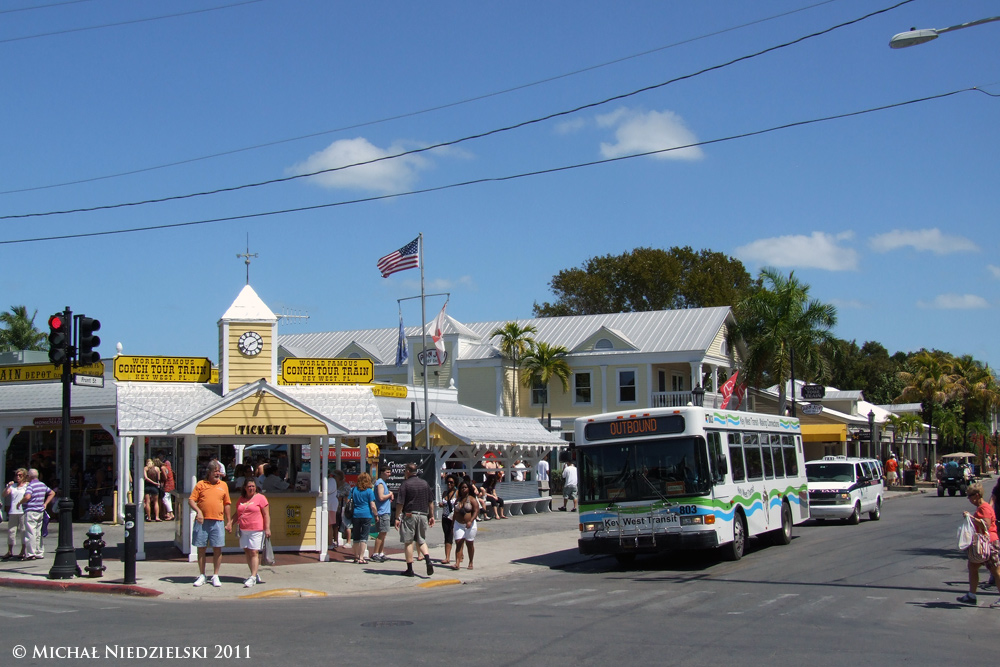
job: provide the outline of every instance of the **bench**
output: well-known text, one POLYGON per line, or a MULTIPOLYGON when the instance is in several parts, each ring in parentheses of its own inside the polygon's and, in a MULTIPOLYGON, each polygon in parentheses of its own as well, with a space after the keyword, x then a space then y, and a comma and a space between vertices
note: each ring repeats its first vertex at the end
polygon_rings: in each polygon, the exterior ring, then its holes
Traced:
POLYGON ((551 511, 551 496, 539 497, 537 483, 533 481, 505 481, 498 484, 496 488, 497 495, 504 500, 506 512, 511 516, 526 514, 532 514, 551 511))

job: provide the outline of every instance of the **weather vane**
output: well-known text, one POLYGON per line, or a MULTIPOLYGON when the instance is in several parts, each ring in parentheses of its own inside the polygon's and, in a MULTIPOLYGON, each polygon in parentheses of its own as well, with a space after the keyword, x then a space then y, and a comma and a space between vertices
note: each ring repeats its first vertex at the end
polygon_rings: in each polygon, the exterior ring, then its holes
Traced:
POLYGON ((249 236, 247 233, 247 247, 245 253, 238 253, 236 258, 244 258, 246 266, 246 284, 249 285, 249 269, 251 261, 251 258, 259 258, 257 253, 249 254, 249 236))

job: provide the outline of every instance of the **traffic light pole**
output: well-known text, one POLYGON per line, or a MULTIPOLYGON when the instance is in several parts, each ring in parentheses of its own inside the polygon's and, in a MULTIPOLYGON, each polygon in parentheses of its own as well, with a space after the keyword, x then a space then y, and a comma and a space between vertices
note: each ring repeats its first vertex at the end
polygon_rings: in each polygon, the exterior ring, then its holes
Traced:
MULTIPOLYGON (((76 560, 76 554, 73 539, 73 512, 74 504, 70 496, 70 439, 72 364, 72 349, 71 347, 62 364, 62 415, 61 438, 62 447, 61 454, 61 478, 60 485, 62 496, 59 502, 59 540, 55 555, 54 563, 48 575, 48 579, 68 579, 81 573, 76 560)), ((65 321, 71 332, 72 312, 68 306, 64 312, 65 321)))

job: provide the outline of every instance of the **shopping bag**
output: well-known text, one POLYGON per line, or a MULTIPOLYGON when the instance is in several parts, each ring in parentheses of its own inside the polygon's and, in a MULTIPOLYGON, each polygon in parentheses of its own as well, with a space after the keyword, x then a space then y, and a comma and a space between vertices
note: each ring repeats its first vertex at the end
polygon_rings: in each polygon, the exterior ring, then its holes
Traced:
POLYGON ((274 566, 275 560, 273 549, 270 538, 265 536, 264 541, 261 559, 262 564, 268 566, 274 566))
POLYGON ((976 533, 971 516, 966 515, 958 530, 958 546, 959 550, 964 550, 970 547, 976 535, 976 533))

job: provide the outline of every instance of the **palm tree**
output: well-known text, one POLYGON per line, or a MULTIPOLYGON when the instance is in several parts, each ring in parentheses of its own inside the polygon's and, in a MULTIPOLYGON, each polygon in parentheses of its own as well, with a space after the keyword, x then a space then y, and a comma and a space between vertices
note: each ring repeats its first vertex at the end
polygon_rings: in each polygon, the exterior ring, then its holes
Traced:
MULTIPOLYGON (((892 451, 899 454, 900 450, 897 446, 897 435, 902 437, 902 442, 905 448, 907 438, 911 435, 920 435, 923 431, 923 425, 919 417, 914 414, 890 414, 887 418, 887 423, 891 428, 893 432, 892 439, 892 451)), ((884 451, 883 458, 886 458, 884 451)))
POLYGON ((10 312, 0 313, 0 324, 4 324, 4 328, 0 329, 0 351, 45 350, 46 334, 36 329, 34 325, 34 320, 37 315, 37 308, 29 318, 26 307, 22 305, 11 306, 10 312))
POLYGON ((504 360, 510 360, 513 374, 511 386, 512 394, 512 415, 517 416, 518 408, 516 387, 518 383, 518 376, 521 360, 534 342, 532 335, 537 333, 537 329, 532 325, 521 326, 517 321, 510 321, 490 332, 490 337, 499 337, 499 348, 504 360))
MULTIPOLYGON (((907 371, 899 372, 899 378, 904 384, 903 392, 893 402, 920 402, 922 406, 924 423, 928 424, 929 430, 928 442, 930 443, 934 425, 934 405, 942 406, 955 395, 957 378, 952 371, 952 359, 950 355, 939 351, 921 350, 907 361, 907 371)), ((937 460, 937 452, 928 452, 932 460, 937 460)))
POLYGON ((564 392, 569 392, 569 379, 571 371, 565 358, 568 353, 567 348, 561 345, 551 345, 545 342, 536 342, 521 362, 526 373, 522 377, 523 385, 527 388, 542 386, 545 390, 542 403, 542 417, 544 418, 546 401, 549 383, 553 377, 560 378, 564 392))
POLYGON ((975 421, 985 421, 1000 404, 1000 391, 995 377, 987 366, 970 355, 965 355, 953 359, 952 368, 955 377, 956 397, 960 402, 963 431, 963 440, 967 443, 971 423, 975 421))
POLYGON ((829 330, 837 323, 836 307, 809 298, 809 286, 796 279, 793 272, 786 277, 773 268, 767 267, 760 271, 762 286, 736 306, 737 334, 746 344, 747 354, 744 360, 744 366, 751 381, 759 388, 765 376, 779 387, 778 414, 783 414, 786 395, 786 382, 789 378, 793 361, 800 363, 800 377, 825 375, 828 365, 820 347, 834 340, 829 330))

